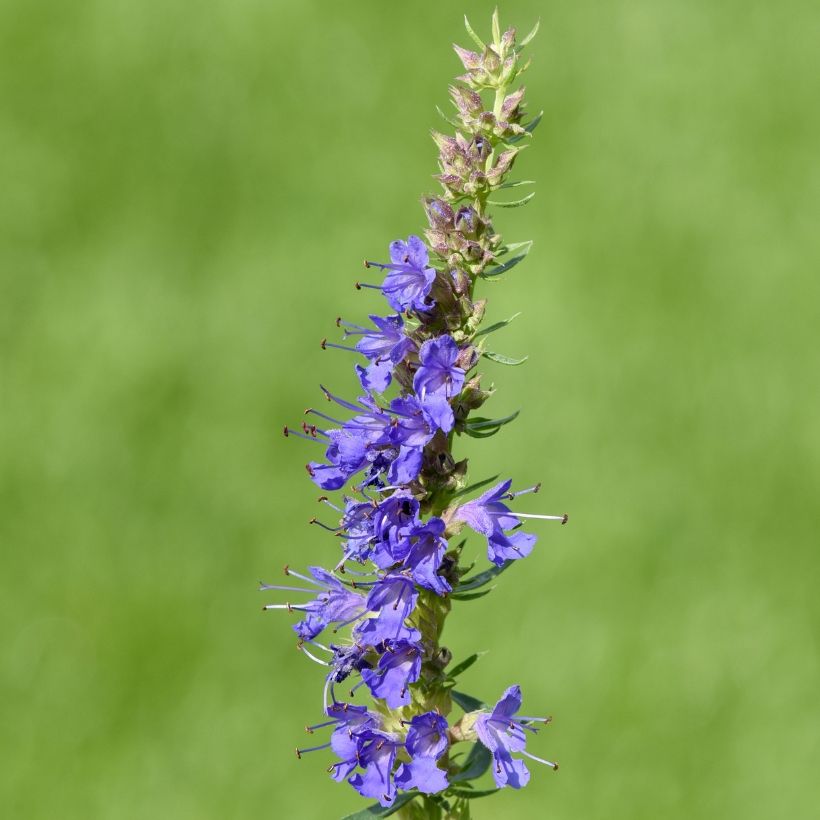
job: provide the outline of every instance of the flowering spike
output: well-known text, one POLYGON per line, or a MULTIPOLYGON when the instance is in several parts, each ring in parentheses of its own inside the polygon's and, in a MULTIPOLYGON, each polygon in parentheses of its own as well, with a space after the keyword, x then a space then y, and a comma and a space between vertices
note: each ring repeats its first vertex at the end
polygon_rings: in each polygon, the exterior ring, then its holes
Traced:
POLYGON ((536 535, 521 530, 523 520, 567 521, 569 516, 515 512, 507 503, 540 490, 540 483, 512 492, 510 479, 494 485, 498 476, 472 484, 467 480, 467 461, 454 453, 458 437, 486 438, 505 428, 519 413, 473 415, 494 393, 481 387, 480 365, 486 360, 509 365, 523 362, 486 349, 484 336, 508 325, 512 318, 481 328, 488 302, 478 292, 484 280, 495 280, 525 259, 533 242, 505 242, 494 227, 490 206, 515 207, 531 200, 495 201, 497 190, 531 183, 508 178, 522 150, 516 143, 530 135, 540 118, 528 119, 518 78, 527 66, 518 57, 538 26, 517 45, 515 28, 502 28, 497 8, 492 15, 490 42, 485 43, 464 20, 476 51, 454 46, 465 71, 448 90, 455 109, 452 133, 431 132, 437 150, 440 191, 421 198, 427 227, 422 235, 410 233, 389 243, 384 261, 363 261, 374 281, 354 283, 357 290, 376 291, 386 302, 362 323, 334 320, 349 345, 323 338, 319 345, 362 355, 355 367, 356 391, 343 398, 320 386, 326 401, 336 404, 338 418, 310 407, 303 414, 323 421, 324 429, 303 419, 300 430, 285 426, 283 434, 321 444, 325 456, 305 466, 312 481, 324 491, 346 492, 335 504, 324 494, 317 498, 339 516, 327 524, 312 516, 309 521, 339 539, 325 569, 312 565, 304 575, 285 567, 284 574, 302 580, 304 586, 259 585, 264 592, 282 592, 299 602, 267 603, 263 609, 299 613, 297 650, 322 669, 323 722, 305 726, 308 735, 327 727, 331 738, 322 745, 296 750, 297 755, 330 748, 336 758, 327 772, 385 807, 393 807, 400 792, 418 794, 429 817, 456 800, 460 818, 469 817, 469 793, 463 784, 484 772, 473 766, 476 744, 459 771, 449 750, 456 743, 484 744, 497 786, 523 787, 530 780, 525 757, 557 770, 557 764, 526 751, 526 743, 550 718, 519 716, 521 688, 511 685, 492 709, 451 687, 471 659, 446 671, 453 653, 439 643, 445 619, 454 603, 486 595, 482 588, 535 549, 536 535), (462 545, 451 540, 466 526, 486 538, 489 568, 475 571, 461 563, 462 545), (377 703, 376 709, 337 700, 337 685, 352 696, 365 686, 377 703), (455 703, 466 713, 455 721, 450 717, 455 703), (315 640, 323 633, 331 636, 326 645, 315 640))

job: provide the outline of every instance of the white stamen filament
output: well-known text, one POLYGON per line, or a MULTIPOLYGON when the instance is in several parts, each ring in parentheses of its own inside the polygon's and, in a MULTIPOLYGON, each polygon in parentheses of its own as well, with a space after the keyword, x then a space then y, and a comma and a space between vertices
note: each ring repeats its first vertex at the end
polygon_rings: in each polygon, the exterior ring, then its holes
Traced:
POLYGON ((565 524, 568 520, 568 515, 551 515, 529 514, 521 513, 516 511, 512 511, 507 513, 502 513, 492 512, 489 514, 496 516, 513 516, 525 519, 554 520, 565 524))
POLYGON ((544 764, 550 767, 554 770, 558 770, 559 767, 557 763, 546 760, 533 755, 525 750, 521 750, 521 753, 527 757, 544 764))

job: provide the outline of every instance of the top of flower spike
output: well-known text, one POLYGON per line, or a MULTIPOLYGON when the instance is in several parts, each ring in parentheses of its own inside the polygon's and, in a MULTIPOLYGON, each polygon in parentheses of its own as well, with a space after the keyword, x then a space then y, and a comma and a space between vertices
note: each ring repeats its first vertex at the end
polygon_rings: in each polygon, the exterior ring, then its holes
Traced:
POLYGON ((534 38, 541 23, 537 23, 530 33, 517 44, 515 39, 516 31, 512 26, 501 33, 497 7, 492 18, 493 41, 486 45, 472 28, 466 15, 464 19, 467 32, 480 51, 468 50, 456 44, 453 46, 467 73, 457 78, 475 90, 493 89, 506 86, 515 81, 529 66, 529 61, 520 67, 518 59, 521 50, 534 38))

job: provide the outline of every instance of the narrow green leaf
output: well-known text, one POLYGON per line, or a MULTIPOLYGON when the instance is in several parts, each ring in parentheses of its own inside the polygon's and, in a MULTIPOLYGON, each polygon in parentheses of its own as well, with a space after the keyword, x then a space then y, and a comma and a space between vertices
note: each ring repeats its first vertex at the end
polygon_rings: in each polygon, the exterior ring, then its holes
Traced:
POLYGON ((477 779, 486 772, 489 767, 492 760, 492 755, 488 749, 479 742, 475 742, 460 772, 451 777, 451 782, 462 782, 477 779))
POLYGON ((492 28, 493 40, 495 44, 500 43, 501 37, 501 33, 499 15, 498 8, 497 5, 493 12, 492 19, 492 28))
POLYGON ((486 200, 487 204, 503 208, 515 208, 520 207, 526 204, 535 196, 535 191, 522 198, 509 202, 503 202, 495 200, 486 200))
POLYGON ((522 254, 526 255, 531 249, 533 244, 533 240, 525 240, 527 241, 512 243, 505 243, 500 250, 498 256, 503 255, 509 252, 516 251, 523 248, 522 254))
POLYGON ((482 656, 487 652, 481 652, 479 653, 475 653, 464 660, 451 669, 448 673, 448 678, 454 678, 465 671, 473 665, 482 656))
POLYGON ((537 127, 540 123, 543 117, 543 109, 539 114, 535 116, 531 122, 524 126, 525 132, 532 133, 537 127))
MULTIPOLYGON (((532 134, 542 120, 544 111, 542 111, 527 124, 523 127, 528 134, 532 134)), ((506 141, 510 144, 514 144, 519 142, 526 137, 524 135, 517 135, 510 138, 506 141)))
POLYGON ((476 575, 461 581, 455 588, 454 593, 462 593, 477 589, 487 584, 496 578, 514 563, 512 560, 508 560, 499 566, 494 566, 476 575))
POLYGON ((466 15, 465 14, 464 19, 465 28, 469 36, 482 52, 485 50, 486 46, 484 43, 472 28, 466 15))
POLYGON ((474 420, 466 422, 465 427, 474 430, 480 430, 488 428, 500 427, 513 421, 518 417, 520 411, 517 411, 505 417, 498 419, 487 419, 482 417, 476 418, 474 420))
POLYGON ((483 279, 492 281, 525 259, 528 252, 528 250, 515 256, 504 263, 491 269, 487 270, 480 274, 483 279))
POLYGON ((508 325, 514 321, 517 317, 521 315, 520 311, 508 319, 497 322, 490 326, 477 332, 474 338, 484 335, 487 335, 508 325))
POLYGON ((508 182, 501 184, 503 185, 498 186, 498 190, 513 188, 519 187, 527 185, 534 185, 536 181, 532 180, 519 180, 521 181, 508 182))
POLYGON ((499 473, 491 477, 475 483, 464 488, 453 495, 452 498, 454 499, 473 492, 495 481, 499 478, 499 473))
POLYGON ((489 589, 473 593, 451 593, 449 597, 451 600, 466 601, 475 600, 483 597, 495 589, 495 584, 494 586, 489 588, 489 589))
POLYGON ((501 429, 501 427, 496 427, 486 430, 473 430, 469 428, 464 429, 464 434, 477 439, 483 439, 491 437, 497 434, 501 429))
POLYGON ((346 816, 341 820, 367 820, 367 818, 382 817, 388 817, 396 812, 419 795, 419 792, 407 792, 397 796, 393 804, 388 807, 383 807, 377 803, 355 813, 346 816))
POLYGON ((492 795, 500 791, 500 789, 479 790, 457 789, 451 788, 448 792, 450 795, 467 799, 476 799, 492 795))
POLYGON ((497 363, 512 366, 517 366, 522 364, 528 359, 528 355, 518 359, 509 357, 492 351, 484 351, 483 356, 497 363))
POLYGON ((436 104, 436 109, 440 116, 450 125, 455 128, 459 128, 461 127, 455 120, 450 117, 436 104))
POLYGON ((540 20, 536 22, 536 23, 532 30, 522 39, 518 45, 519 48, 522 49, 532 41, 538 32, 540 25, 540 20))
POLYGON ((466 712, 476 711, 488 707, 483 702, 474 697, 451 689, 451 698, 466 712))

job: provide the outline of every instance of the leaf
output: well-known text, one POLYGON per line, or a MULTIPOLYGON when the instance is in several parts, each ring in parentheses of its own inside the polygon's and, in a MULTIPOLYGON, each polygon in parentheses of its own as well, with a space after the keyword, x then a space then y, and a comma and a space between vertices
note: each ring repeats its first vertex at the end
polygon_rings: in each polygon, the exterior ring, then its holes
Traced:
POLYGON ((536 115, 531 122, 524 126, 525 130, 526 131, 531 134, 537 127, 540 123, 543 117, 543 110, 536 115))
POLYGON ((539 29, 540 25, 540 20, 536 22, 536 23, 532 30, 521 40, 518 46, 519 49, 522 49, 532 41, 536 35, 539 29))
POLYGON ((536 181, 532 180, 521 180, 519 181, 511 182, 507 182, 502 184, 498 186, 498 190, 518 187, 528 185, 534 185, 536 181))
POLYGON ((505 417, 498 419, 489 419, 481 417, 477 417, 470 421, 465 422, 465 428, 476 431, 485 430, 489 428, 496 428, 508 424, 518 417, 520 411, 517 411, 505 417))
POLYGON ((475 32, 472 28, 466 15, 465 14, 464 19, 465 29, 470 37, 482 52, 486 49, 486 45, 475 32))
POLYGON ((451 118, 437 105, 436 109, 439 114, 447 123, 456 128, 462 127, 451 118))
POLYGON ((488 478, 470 485, 455 493, 452 497, 454 499, 470 493, 487 485, 495 481, 500 476, 497 474, 488 478))
POLYGON ((521 311, 508 319, 497 322, 490 326, 477 332, 474 338, 484 335, 487 335, 512 323, 517 317, 521 315, 521 311))
POLYGON ((492 755, 488 749, 480 743, 476 742, 470 752, 460 772, 454 775, 450 778, 451 782, 461 782, 475 779, 484 774, 489 767, 492 760, 492 755))
POLYGON ((521 243, 516 243, 505 246, 502 253, 504 253, 523 248, 521 252, 502 264, 481 273, 482 278, 487 279, 492 279, 507 271, 522 261, 528 254, 532 246, 532 240, 521 243))
POLYGON ((367 818, 380 817, 386 817, 391 815, 418 796, 420 792, 407 792, 397 796, 393 804, 388 807, 384 807, 377 803, 355 813, 346 816, 341 820, 367 820, 367 818))
POLYGON ((491 592, 496 587, 494 586, 490 588, 490 589, 475 593, 451 593, 448 597, 452 600, 465 601, 474 600, 483 597, 491 592))
POLYGON ((492 28, 493 40, 496 44, 500 43, 501 37, 500 23, 499 16, 498 7, 496 6, 493 13, 492 18, 492 28))
POLYGON ((517 366, 523 364, 528 358, 528 356, 518 359, 513 358, 491 351, 484 351, 483 356, 497 363, 512 366, 517 366))
MULTIPOLYGON (((542 120, 544 111, 542 111, 537 115, 528 124, 524 126, 524 130, 529 134, 532 134, 542 120)), ((510 144, 514 144, 525 138, 525 135, 517 135, 510 138, 506 141, 510 144)))
POLYGON ((513 560, 508 560, 499 566, 495 566, 461 582, 454 588, 454 593, 460 593, 478 589, 493 580, 513 564, 513 560))
POLYGON ((487 204, 503 208, 513 208, 520 207, 526 204, 535 196, 535 192, 533 192, 520 199, 509 202, 503 202, 495 200, 486 200, 487 204))
POLYGON ((470 712, 482 709, 488 707, 483 702, 473 697, 455 690, 451 690, 451 698, 466 712, 470 712))
POLYGON ((480 439, 488 438, 494 436, 500 431, 501 427, 496 427, 484 431, 465 428, 463 433, 473 438, 480 439))
POLYGON ((482 656, 487 652, 481 652, 479 653, 475 653, 464 660, 451 669, 448 673, 448 678, 454 678, 469 668, 482 656))
POLYGON ((492 795, 500 791, 497 787, 496 789, 482 790, 481 791, 462 789, 450 789, 448 793, 453 796, 468 799, 476 799, 492 795))

